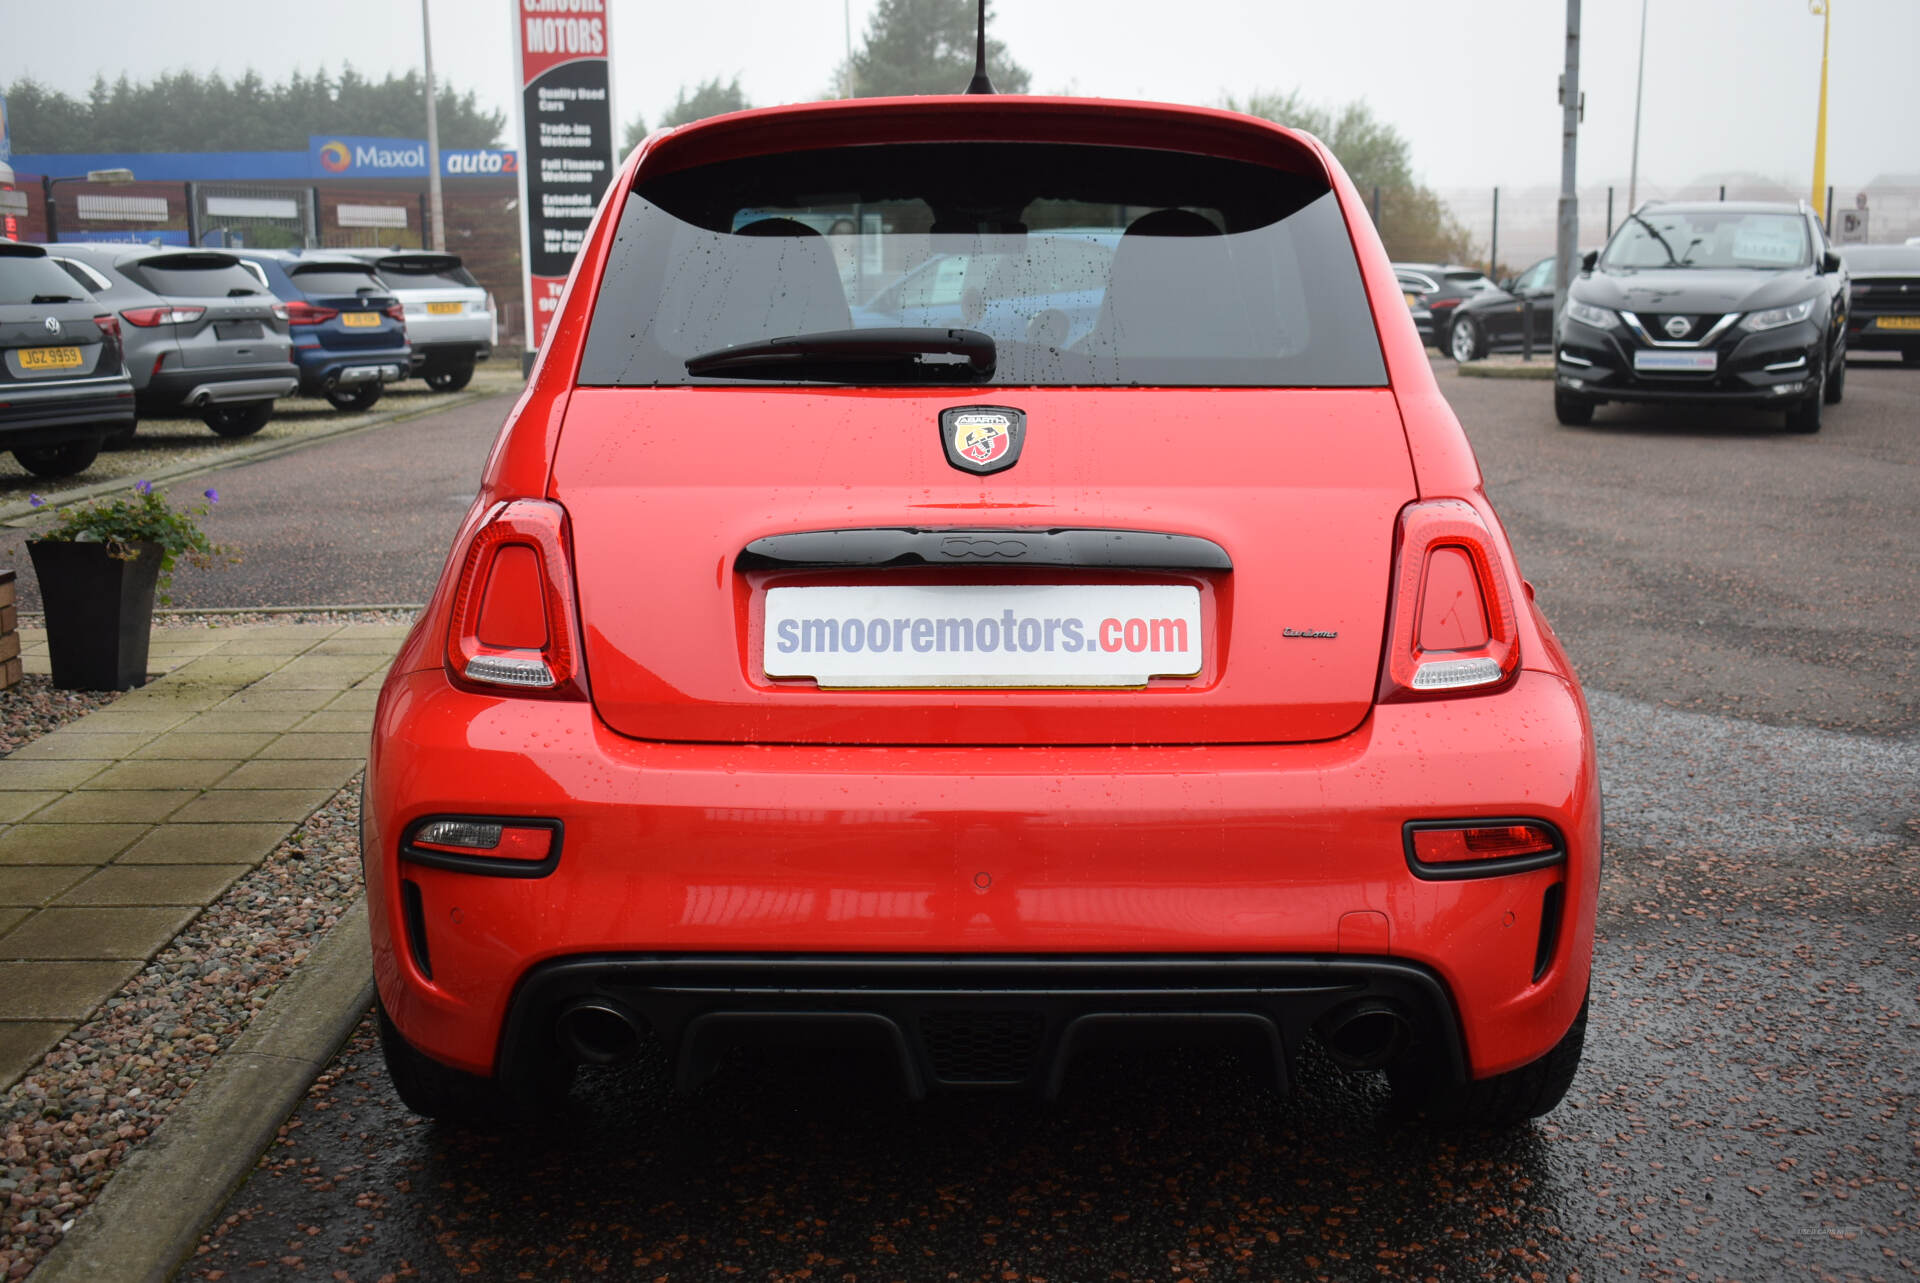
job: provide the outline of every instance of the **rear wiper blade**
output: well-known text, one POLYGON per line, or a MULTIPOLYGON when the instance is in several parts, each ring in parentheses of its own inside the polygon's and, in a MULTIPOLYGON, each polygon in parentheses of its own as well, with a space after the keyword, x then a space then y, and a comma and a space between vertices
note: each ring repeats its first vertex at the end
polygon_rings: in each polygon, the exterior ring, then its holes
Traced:
POLYGON ((905 367, 921 378, 985 380, 995 371, 997 352, 992 336, 970 329, 886 327, 808 333, 725 347, 688 358, 683 365, 691 375, 709 377, 729 374, 766 378, 789 374, 851 382, 882 367, 905 367))
POLYGON ((60 294, 37 294, 32 297, 31 304, 45 304, 72 303, 81 301, 75 296, 60 294))

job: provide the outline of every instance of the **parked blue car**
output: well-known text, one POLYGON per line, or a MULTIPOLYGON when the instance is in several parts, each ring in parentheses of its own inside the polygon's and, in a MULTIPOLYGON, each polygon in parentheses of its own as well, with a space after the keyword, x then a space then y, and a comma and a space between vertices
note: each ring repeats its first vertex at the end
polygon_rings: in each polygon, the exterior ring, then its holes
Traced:
POLYGON ((287 306, 302 395, 324 397, 339 410, 363 411, 379 400, 385 384, 405 378, 412 363, 401 304, 375 274, 374 263, 341 255, 245 249, 231 251, 287 306))

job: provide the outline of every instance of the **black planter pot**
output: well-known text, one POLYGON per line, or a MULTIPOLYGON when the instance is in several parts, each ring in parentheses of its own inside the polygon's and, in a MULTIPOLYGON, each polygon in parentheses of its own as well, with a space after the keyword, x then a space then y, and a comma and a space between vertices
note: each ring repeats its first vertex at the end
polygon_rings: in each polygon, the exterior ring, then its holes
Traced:
POLYGON ((164 549, 157 543, 144 542, 128 545, 139 555, 128 561, 111 556, 105 544, 62 541, 31 541, 27 544, 38 580, 46 620, 53 685, 64 690, 125 690, 145 684, 156 585, 164 549))

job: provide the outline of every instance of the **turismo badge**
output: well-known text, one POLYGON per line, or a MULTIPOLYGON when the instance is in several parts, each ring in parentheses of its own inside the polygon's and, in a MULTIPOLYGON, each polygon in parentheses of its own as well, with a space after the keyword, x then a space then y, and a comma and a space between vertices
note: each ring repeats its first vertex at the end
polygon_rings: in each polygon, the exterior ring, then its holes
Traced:
POLYGON ((946 409, 940 416, 941 438, 948 462, 958 469, 979 474, 988 474, 1009 468, 1018 461, 1024 443, 1026 416, 1022 410, 996 406, 963 406, 946 409))

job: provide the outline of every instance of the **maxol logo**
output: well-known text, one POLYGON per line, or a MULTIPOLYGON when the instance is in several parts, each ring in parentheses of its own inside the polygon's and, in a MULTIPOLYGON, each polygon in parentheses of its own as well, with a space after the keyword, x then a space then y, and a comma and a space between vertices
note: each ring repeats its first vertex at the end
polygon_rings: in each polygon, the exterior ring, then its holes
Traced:
POLYGON ((337 141, 329 141, 319 148, 319 160, 322 167, 330 173, 340 173, 347 169, 352 160, 350 151, 344 144, 337 141))

